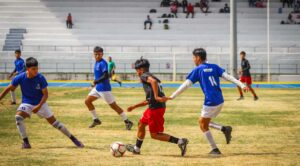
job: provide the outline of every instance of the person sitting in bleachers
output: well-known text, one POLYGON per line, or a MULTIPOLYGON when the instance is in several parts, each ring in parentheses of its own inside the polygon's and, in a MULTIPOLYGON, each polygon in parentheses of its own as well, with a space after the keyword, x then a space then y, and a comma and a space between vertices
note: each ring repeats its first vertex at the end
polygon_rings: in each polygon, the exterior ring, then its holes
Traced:
POLYGON ((145 31, 147 28, 147 24, 150 24, 149 29, 150 31, 152 27, 152 21, 149 15, 147 15, 147 18, 144 22, 144 27, 145 31))
POLYGON ((186 13, 186 9, 188 5, 188 1, 186 0, 182 0, 181 7, 182 5, 183 13, 186 13))
POLYGON ((187 11, 186 18, 190 17, 189 16, 190 13, 192 16, 193 19, 194 17, 194 7, 190 2, 189 5, 187 7, 187 11))
POLYGON ((256 0, 248 0, 249 4, 249 7, 255 7, 256 0))
POLYGON ((230 9, 227 3, 226 3, 224 7, 225 8, 220 9, 220 13, 230 13, 230 9))
POLYGON ((68 29, 72 29, 73 24, 72 17, 71 13, 69 13, 67 17, 66 24, 66 25, 68 29))
POLYGON ((266 8, 266 5, 265 5, 263 0, 257 0, 255 4, 256 7, 259 8, 266 8))
POLYGON ((164 7, 169 7, 170 5, 171 0, 162 0, 161 5, 159 6, 164 7))
POLYGON ((172 15, 173 13, 176 19, 177 17, 177 5, 174 3, 173 2, 170 8, 172 15))
POLYGON ((204 13, 208 13, 209 7, 209 1, 207 0, 200 0, 200 10, 204 13))

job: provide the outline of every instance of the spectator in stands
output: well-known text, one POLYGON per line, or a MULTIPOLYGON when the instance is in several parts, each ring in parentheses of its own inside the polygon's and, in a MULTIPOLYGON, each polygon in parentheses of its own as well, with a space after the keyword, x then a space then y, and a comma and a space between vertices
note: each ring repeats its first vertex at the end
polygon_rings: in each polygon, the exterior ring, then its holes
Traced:
POLYGON ((190 13, 192 16, 193 19, 194 17, 194 7, 190 2, 187 7, 187 11, 186 18, 190 17, 189 16, 190 13))
POLYGON ((170 4, 175 4, 178 8, 180 6, 178 0, 176 0, 170 4))
POLYGON ((230 13, 230 9, 227 3, 226 3, 223 9, 224 9, 224 13, 230 13))
POLYGON ((182 0, 182 1, 181 5, 184 13, 186 13, 186 9, 188 5, 188 1, 186 0, 182 0))
POLYGON ((299 13, 300 11, 299 7, 300 9, 300 0, 295 0, 294 3, 294 13, 299 13))
POLYGON ((169 0, 162 0, 161 5, 159 6, 164 7, 169 7, 170 6, 170 2, 172 1, 169 0))
POLYGON ((66 24, 66 25, 68 29, 72 29, 73 24, 72 17, 71 13, 69 13, 67 17, 66 24))
POLYGON ((286 3, 287 5, 287 7, 290 8, 292 7, 293 1, 294 0, 281 0, 282 4, 282 7, 285 8, 286 3))
POLYGON ((293 16, 292 13, 289 13, 288 18, 288 24, 295 24, 296 23, 294 19, 293 20, 293 16))
POLYGON ((249 7, 255 7, 256 0, 248 0, 249 4, 249 7))
POLYGON ((257 0, 255 4, 256 7, 259 8, 265 8, 266 6, 265 4, 264 6, 264 1, 262 0, 257 0))
POLYGON ((177 17, 177 9, 178 9, 176 4, 174 3, 173 2, 170 8, 172 15, 173 13, 176 19, 177 17))
POLYGON ((152 21, 149 15, 147 15, 147 18, 144 23, 144 27, 145 31, 147 28, 147 24, 150 24, 149 29, 150 31, 152 27, 152 21))
POLYGON ((207 0, 200 0, 200 9, 203 13, 207 13, 209 9, 209 1, 207 0))

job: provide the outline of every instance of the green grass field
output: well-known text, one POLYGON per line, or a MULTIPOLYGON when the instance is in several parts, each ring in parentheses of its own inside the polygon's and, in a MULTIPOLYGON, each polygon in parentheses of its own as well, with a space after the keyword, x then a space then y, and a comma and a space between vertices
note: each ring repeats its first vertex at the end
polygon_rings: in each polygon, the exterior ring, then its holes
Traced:
MULTIPOLYGON (((109 145, 116 140, 126 143, 135 143, 137 123, 145 108, 137 109, 127 115, 134 121, 135 125, 132 131, 126 131, 124 124, 118 115, 100 100, 96 102, 97 112, 103 122, 101 126, 91 129, 87 128, 92 119, 84 104, 84 99, 89 92, 88 88, 49 88, 50 95, 48 102, 57 119, 64 123, 69 130, 83 142, 86 147, 82 149, 75 148, 71 141, 47 123, 44 119, 40 119, 35 115, 25 121, 27 130, 32 147, 29 151, 20 149, 22 143, 16 128, 14 117, 17 106, 9 106, 9 95, 3 101, 4 105, 0 105, 0 165, 6 166, 11 165, 205 165, 300 165, 300 89, 257 89, 260 101, 253 101, 251 95, 247 93, 245 101, 236 101, 238 94, 235 89, 223 89, 225 104, 221 114, 214 121, 220 123, 233 126, 233 139, 230 145, 225 145, 225 139, 222 133, 212 129, 216 141, 223 155, 217 158, 206 155, 210 150, 209 146, 198 126, 198 119, 203 100, 202 92, 198 89, 190 89, 175 100, 168 102, 165 117, 165 132, 180 137, 187 137, 190 141, 186 157, 180 157, 179 148, 173 144, 153 140, 147 135, 142 148, 142 155, 136 156, 126 152, 123 158, 113 158, 109 151, 109 145)), ((113 92, 118 103, 124 110, 128 106, 144 99, 144 91, 140 88, 114 88, 113 92)), ((176 89, 166 88, 165 93, 169 95, 176 89)), ((18 88, 18 104, 20 101, 20 92, 18 88)))

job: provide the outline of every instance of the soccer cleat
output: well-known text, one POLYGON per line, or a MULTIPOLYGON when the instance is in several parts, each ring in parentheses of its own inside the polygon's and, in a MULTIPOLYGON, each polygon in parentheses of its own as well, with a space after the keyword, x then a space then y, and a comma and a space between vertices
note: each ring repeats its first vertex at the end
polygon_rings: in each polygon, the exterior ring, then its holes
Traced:
POLYGON ((119 82, 119 86, 122 87, 122 82, 119 82))
POLYGON ((182 138, 182 143, 178 144, 179 147, 181 151, 181 156, 184 156, 186 154, 187 146, 189 142, 188 139, 184 138, 182 138))
POLYGON ((254 101, 257 101, 259 99, 256 95, 254 98, 254 101))
POLYGON ((89 128, 93 128, 98 125, 101 125, 102 122, 98 119, 94 119, 93 122, 89 127, 89 128))
POLYGON ((22 147, 22 149, 31 149, 31 145, 28 143, 23 142, 22 147))
POLYGON ((11 102, 11 105, 16 105, 16 102, 11 102))
POLYGON ((134 154, 140 155, 140 151, 136 151, 134 147, 135 147, 135 146, 131 144, 127 144, 126 146, 126 150, 133 153, 134 154))
POLYGON ((133 123, 129 120, 125 120, 126 131, 127 130, 131 130, 132 126, 133 128, 133 123))
POLYGON ((231 137, 232 127, 230 126, 225 126, 222 128, 222 132, 224 133, 226 139, 226 143, 229 144, 231 140, 232 136, 231 137))
POLYGON ((237 101, 244 100, 244 97, 242 95, 241 97, 237 99, 237 101))
POLYGON ((221 155, 221 153, 219 149, 217 148, 215 149, 214 149, 210 152, 208 153, 211 155, 221 155))
POLYGON ((76 137, 72 136, 70 138, 75 145, 79 148, 83 148, 84 146, 76 137))

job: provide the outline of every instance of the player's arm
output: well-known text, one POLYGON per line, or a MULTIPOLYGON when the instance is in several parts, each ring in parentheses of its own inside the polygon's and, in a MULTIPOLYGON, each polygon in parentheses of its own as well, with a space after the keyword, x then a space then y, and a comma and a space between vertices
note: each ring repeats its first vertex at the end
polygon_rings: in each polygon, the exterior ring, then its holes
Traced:
POLYGON ((175 98, 186 90, 193 85, 192 81, 188 79, 170 96, 171 99, 175 99, 175 98))
POLYGON ((9 79, 16 74, 17 71, 16 68, 12 71, 14 72, 11 72, 10 76, 9 74, 9 79))
POLYGON ((17 88, 11 84, 9 86, 5 88, 5 89, 0 95, 0 100, 2 100, 11 90, 15 90, 17 88))
POLYGON ((107 71, 103 73, 103 75, 98 79, 93 81, 95 82, 92 83, 96 84, 100 83, 104 81, 109 78, 109 75, 107 71))
POLYGON ((130 112, 134 109, 145 106, 149 103, 148 102, 146 99, 145 101, 143 101, 135 105, 131 106, 127 108, 127 111, 130 112))
POLYGON ((165 102, 170 98, 164 97, 159 97, 158 92, 158 82, 153 77, 149 76, 148 78, 147 76, 147 82, 150 83, 153 91, 155 100, 159 102, 165 102))
POLYGON ((33 113, 37 113, 41 108, 44 103, 46 103, 46 102, 48 98, 48 90, 49 89, 45 88, 42 90, 43 96, 39 104, 34 107, 32 111, 33 113))
POLYGON ((235 84, 241 88, 246 92, 249 90, 248 87, 243 84, 243 83, 236 79, 232 76, 228 74, 225 72, 223 72, 222 77, 223 78, 226 80, 235 84))

